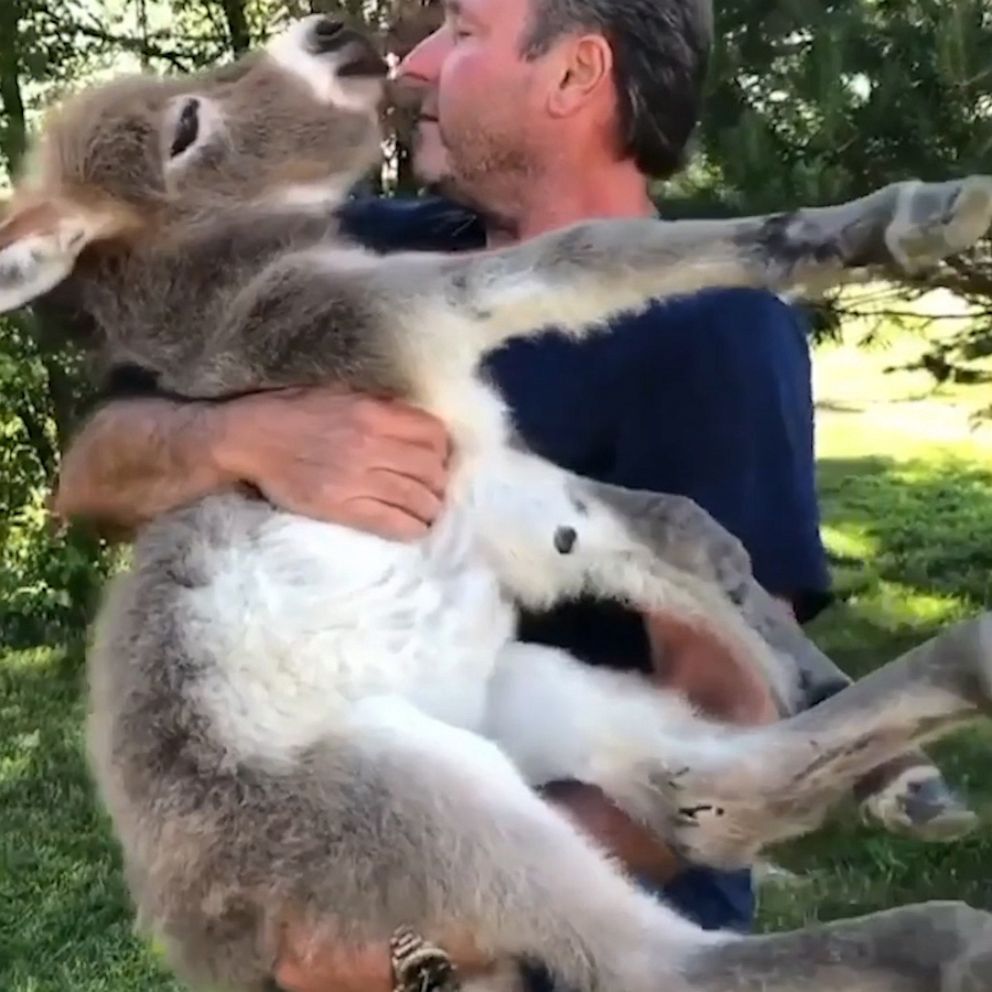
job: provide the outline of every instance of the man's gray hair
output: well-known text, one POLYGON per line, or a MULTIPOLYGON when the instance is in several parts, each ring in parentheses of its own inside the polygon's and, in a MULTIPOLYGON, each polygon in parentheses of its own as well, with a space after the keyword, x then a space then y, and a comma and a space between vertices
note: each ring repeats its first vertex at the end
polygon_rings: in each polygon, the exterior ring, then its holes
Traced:
POLYGON ((561 35, 578 30, 591 30, 603 34, 611 44, 615 61, 614 75, 618 93, 622 150, 633 158, 644 173, 665 179, 681 167, 686 147, 698 119, 713 32, 711 0, 533 0, 533 20, 524 38, 523 49, 527 58, 542 55, 561 35))

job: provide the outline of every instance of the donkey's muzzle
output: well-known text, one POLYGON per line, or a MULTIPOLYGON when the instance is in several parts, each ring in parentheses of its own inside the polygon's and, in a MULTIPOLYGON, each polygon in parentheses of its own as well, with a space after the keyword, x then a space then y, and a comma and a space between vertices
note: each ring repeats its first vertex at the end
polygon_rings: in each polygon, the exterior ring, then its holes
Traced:
POLYGON ((337 55, 337 75, 344 77, 385 77, 390 69, 370 39, 341 21, 332 17, 322 17, 314 22, 309 41, 311 50, 317 55, 337 55))

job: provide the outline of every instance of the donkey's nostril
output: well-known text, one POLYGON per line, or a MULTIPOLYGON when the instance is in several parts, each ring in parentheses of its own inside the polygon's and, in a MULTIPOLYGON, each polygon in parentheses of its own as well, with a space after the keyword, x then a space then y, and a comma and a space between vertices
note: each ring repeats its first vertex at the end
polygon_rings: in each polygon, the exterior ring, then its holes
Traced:
POLYGON ((345 45, 355 32, 347 29, 346 25, 343 21, 329 17, 322 17, 314 22, 309 37, 309 45, 314 54, 330 54, 336 52, 345 45))
POLYGON ((325 43, 333 41, 344 30, 345 26, 344 21, 340 21, 336 20, 332 17, 322 17, 313 27, 313 32, 316 37, 317 41, 325 43))
POLYGON ((315 33, 319 38, 326 39, 330 39, 341 33, 345 27, 344 22, 330 17, 323 17, 314 26, 315 33))

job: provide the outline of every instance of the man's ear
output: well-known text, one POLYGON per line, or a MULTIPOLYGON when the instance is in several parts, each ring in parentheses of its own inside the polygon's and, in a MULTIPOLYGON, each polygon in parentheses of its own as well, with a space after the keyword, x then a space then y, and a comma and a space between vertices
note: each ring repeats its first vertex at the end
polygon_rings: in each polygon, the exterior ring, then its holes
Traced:
POLYGON ((592 99, 597 97, 612 80, 613 64, 613 52, 607 39, 601 35, 590 33, 569 38, 560 50, 560 62, 556 67, 559 76, 557 85, 550 97, 549 110, 553 116, 562 117, 568 116, 583 107, 592 99))
POLYGON ((18 309, 48 292, 70 275, 81 252, 93 242, 120 234, 126 225, 124 214, 107 208, 87 207, 56 197, 16 195, 5 209, 0 208, 0 314, 18 309))

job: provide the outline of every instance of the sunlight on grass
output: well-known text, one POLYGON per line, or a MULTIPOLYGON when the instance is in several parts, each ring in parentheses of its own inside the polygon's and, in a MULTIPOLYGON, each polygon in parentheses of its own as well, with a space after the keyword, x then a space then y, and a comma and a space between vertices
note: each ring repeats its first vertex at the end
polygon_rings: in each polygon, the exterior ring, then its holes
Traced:
POLYGON ((853 596, 847 601, 847 605, 858 618, 874 625, 880 630, 895 633, 935 627, 960 620, 973 613, 964 598, 919 591, 902 583, 881 580, 870 593, 853 596))
POLYGON ((868 526, 852 524, 836 525, 824 524, 821 529, 824 544, 830 553, 840 558, 849 558, 867 562, 878 553, 878 543, 869 532, 868 526))
POLYGON ((814 392, 818 407, 817 425, 818 453, 824 457, 864 457, 881 455, 897 461, 909 458, 941 457, 948 452, 971 460, 992 459, 992 420, 974 418, 992 402, 992 386, 937 385, 926 371, 886 371, 915 360, 930 342, 947 333, 949 327, 938 325, 926 334, 882 328, 878 344, 868 349, 857 345, 869 328, 868 322, 861 326, 848 325, 840 343, 825 343, 816 350, 813 370, 814 392))
POLYGON ((33 752, 40 745, 40 735, 38 731, 15 735, 7 741, 4 750, 12 753, 0 753, 0 785, 11 783, 17 778, 27 774, 33 761, 33 752))

